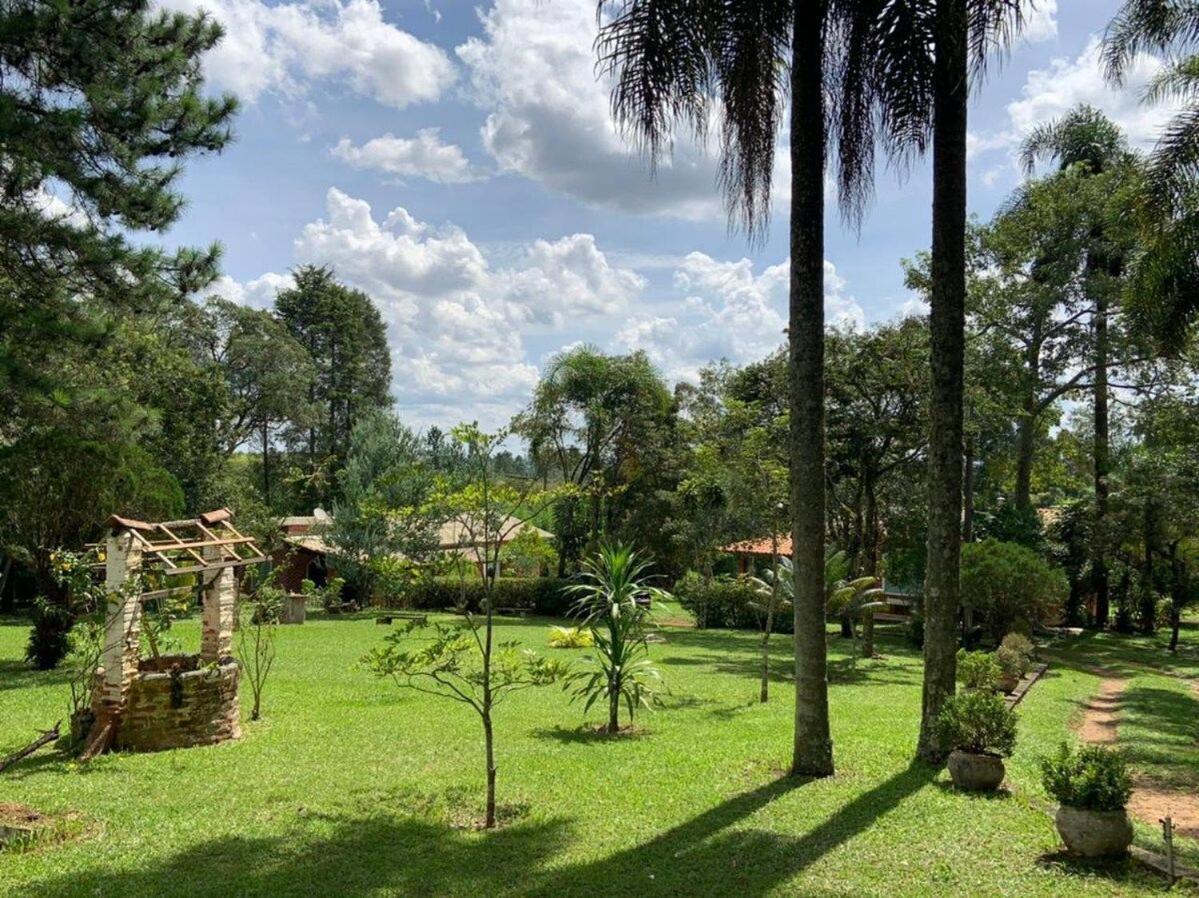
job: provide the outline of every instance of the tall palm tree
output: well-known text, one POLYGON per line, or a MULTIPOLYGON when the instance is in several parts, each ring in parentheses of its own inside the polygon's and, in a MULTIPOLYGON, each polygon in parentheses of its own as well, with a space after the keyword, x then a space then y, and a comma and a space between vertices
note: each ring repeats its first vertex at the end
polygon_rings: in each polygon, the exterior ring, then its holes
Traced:
POLYGON ((924 595, 925 615, 924 678, 918 754, 938 764, 946 756, 935 726, 942 707, 955 690, 960 554, 962 519, 967 186, 966 149, 969 89, 982 73, 991 50, 1006 43, 1022 22, 1023 0, 871 0, 877 6, 872 47, 873 100, 883 122, 884 136, 896 151, 923 152, 931 135, 933 185, 930 310, 931 395, 930 406, 927 566, 924 595))
POLYGON ((1164 127, 1146 165, 1146 190, 1139 195, 1144 247, 1130 262, 1126 294, 1132 314, 1167 353, 1181 350, 1190 327, 1199 315, 1199 195, 1199 0, 1126 0, 1105 34, 1104 62, 1107 78, 1120 87, 1139 54, 1149 52, 1165 57, 1166 65, 1148 86, 1143 99, 1151 103, 1169 99, 1181 100, 1182 108, 1164 127))
POLYGON ((824 178, 829 145, 837 147, 842 208, 856 221, 867 196, 873 148, 873 119, 869 110, 866 44, 869 20, 862 12, 873 4, 837 0, 600 0, 601 33, 596 44, 602 70, 616 77, 611 101, 618 122, 640 145, 652 162, 668 152, 674 128, 681 123, 703 138, 713 120, 718 123, 721 156, 720 179, 732 220, 743 226, 752 240, 761 238, 767 221, 776 145, 788 100, 791 172, 789 346, 791 500, 795 587, 796 704, 792 772, 820 777, 834 772, 829 726, 823 568, 825 539, 824 446, 824 178))
MULTIPOLYGON (((1110 605, 1106 531, 1109 506, 1110 442, 1109 409, 1109 371, 1111 366, 1109 330, 1110 300, 1106 279, 1120 276, 1124 267, 1124 259, 1105 237, 1102 220, 1095 222, 1088 237, 1083 281, 1092 309, 1092 395, 1094 426, 1093 438, 1094 528, 1092 539, 1092 578, 1096 593, 1095 625, 1102 629, 1108 622, 1110 605)), ((1055 121, 1043 124, 1032 131, 1022 145, 1021 156, 1026 172, 1032 174, 1038 157, 1057 161, 1060 170, 1080 167, 1092 176, 1099 176, 1132 162, 1133 156, 1119 127, 1093 107, 1081 105, 1055 121)))

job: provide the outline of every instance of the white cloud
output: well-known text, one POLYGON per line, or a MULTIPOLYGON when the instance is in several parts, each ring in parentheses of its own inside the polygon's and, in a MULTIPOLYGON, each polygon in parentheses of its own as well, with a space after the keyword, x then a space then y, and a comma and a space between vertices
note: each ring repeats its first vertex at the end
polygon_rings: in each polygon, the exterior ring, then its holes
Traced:
POLYGON ((1034 43, 1052 39, 1058 35, 1057 10, 1057 0, 1025 0, 1024 7, 1024 25, 1021 32, 1021 38, 1027 42, 1034 43))
MULTIPOLYGON (((652 181, 645 161, 618 136, 609 108, 610 81, 597 79, 594 40, 597 29, 594 0, 497 0, 493 9, 482 16, 484 36, 471 38, 456 50, 469 72, 471 96, 489 114, 481 131, 485 145, 503 171, 519 174, 596 207, 698 220, 723 217, 724 210, 717 184, 717 158, 681 134, 672 157, 662 160, 652 181)), ((776 200, 784 200, 789 189, 787 155, 781 152, 776 172, 776 200)))
POLYGON ((419 177, 445 184, 464 183, 478 178, 459 146, 442 142, 437 128, 426 128, 418 131, 414 138, 403 138, 388 134, 372 139, 361 145, 355 145, 347 138, 341 139, 330 151, 333 156, 356 168, 377 170, 402 177, 419 177))
POLYGON ((337 80, 338 84, 392 107, 401 108, 416 102, 437 100, 455 78, 455 66, 444 51, 385 21, 380 0, 325 0, 268 5, 260 0, 159 0, 164 7, 192 12, 205 10, 226 27, 225 38, 204 58, 205 73, 213 87, 230 90, 251 103, 269 91, 300 99, 313 82, 337 80))
POLYGON ((1114 88, 1102 76, 1100 39, 1093 36, 1081 54, 1073 59, 1063 57, 1052 60, 1047 67, 1029 71, 1019 97, 1006 105, 1010 126, 990 134, 972 133, 968 138, 968 151, 973 158, 995 150, 1006 150, 1013 156, 1021 141, 1037 126, 1058 118, 1081 104, 1088 104, 1099 109, 1123 129, 1132 143, 1145 147, 1154 143, 1163 125, 1179 108, 1178 104, 1146 105, 1141 100, 1146 83, 1163 67, 1161 60, 1145 55, 1137 58, 1129 71, 1124 88, 1114 88))
MULTIPOLYGON (((477 418, 487 427, 499 426, 527 401, 539 373, 527 356, 524 338, 535 330, 552 331, 568 323, 581 327, 603 315, 621 312, 645 286, 637 273, 611 265, 590 234, 576 234, 552 241, 539 240, 527 245, 510 266, 495 267, 461 229, 451 226, 438 227, 419 221, 401 207, 378 219, 368 203, 331 188, 326 197, 326 217, 305 226, 294 244, 297 262, 332 265, 340 279, 368 293, 376 301, 387 325, 392 358, 393 390, 402 413, 420 425, 477 418)), ((268 305, 274 289, 291 284, 287 275, 269 274, 243 285, 223 278, 214 291, 246 304, 268 305)))
POLYGON ((294 282, 290 275, 269 272, 259 277, 244 283, 239 282, 223 274, 208 288, 208 292, 244 306, 259 309, 268 309, 272 307, 276 294, 293 286, 294 282))
MULTIPOLYGON (((717 260, 695 251, 686 257, 673 275, 674 287, 683 298, 672 314, 646 314, 635 316, 616 334, 616 345, 623 350, 644 349, 670 378, 695 380, 700 367, 722 357, 739 364, 759 359, 779 348, 785 340, 786 306, 789 283, 789 263, 785 260, 756 274, 749 258, 734 262, 717 260)), ((864 313, 855 300, 845 294, 846 283, 831 262, 824 262, 825 315, 830 324, 859 327, 864 325, 864 313)))

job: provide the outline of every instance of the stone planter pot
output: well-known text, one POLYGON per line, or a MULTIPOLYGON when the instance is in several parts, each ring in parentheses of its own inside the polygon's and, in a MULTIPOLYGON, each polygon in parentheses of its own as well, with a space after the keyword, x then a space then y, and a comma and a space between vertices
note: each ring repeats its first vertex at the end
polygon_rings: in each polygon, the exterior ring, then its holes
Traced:
POLYGON ((1133 828, 1126 810, 1110 811, 1096 811, 1062 805, 1055 815, 1056 827, 1068 850, 1073 853, 1087 858, 1116 857, 1124 855, 1133 839, 1133 828))
POLYGON ((972 753, 955 750, 949 755, 948 766, 954 786, 967 791, 982 792, 993 791, 999 787, 1005 777, 1005 767, 1002 759, 993 755, 972 753))
POLYGON ((996 681, 996 686, 997 690, 1005 694, 1010 694, 1015 691, 1020 681, 1020 677, 1007 675, 1001 675, 996 681))

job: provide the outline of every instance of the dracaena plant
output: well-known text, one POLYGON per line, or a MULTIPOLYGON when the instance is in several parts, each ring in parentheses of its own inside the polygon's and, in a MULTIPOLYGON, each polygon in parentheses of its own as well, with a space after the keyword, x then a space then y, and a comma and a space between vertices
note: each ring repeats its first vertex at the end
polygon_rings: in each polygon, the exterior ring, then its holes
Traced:
POLYGON ((584 662, 587 667, 571 677, 567 684, 576 699, 584 701, 584 712, 603 700, 609 713, 605 731, 614 735, 620 730, 620 705, 626 706, 631 723, 639 706, 649 707, 662 685, 661 673, 648 657, 648 635, 653 625, 650 607, 653 599, 666 596, 663 591, 649 585, 647 579, 649 565, 627 546, 605 546, 583 564, 582 582, 570 588, 575 598, 574 612, 593 636, 594 651, 584 662))

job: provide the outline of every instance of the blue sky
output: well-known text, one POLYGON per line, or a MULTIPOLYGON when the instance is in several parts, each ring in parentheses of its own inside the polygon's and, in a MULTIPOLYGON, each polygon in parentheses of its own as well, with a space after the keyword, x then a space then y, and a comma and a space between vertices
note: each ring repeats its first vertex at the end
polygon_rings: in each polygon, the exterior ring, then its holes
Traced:
MULTIPOLYGON (((594 0, 495 0, 477 5, 455 0, 325 0, 273 3, 256 0, 163 0, 170 8, 206 9, 227 26, 227 39, 204 61, 209 84, 243 99, 234 145, 220 155, 191 163, 183 183, 189 207, 167 239, 182 244, 223 243, 225 273, 215 290, 247 304, 266 307, 297 263, 329 264, 376 300, 388 324, 395 394, 401 415, 418 426, 474 418, 494 427, 525 403, 545 357, 571 343, 590 342, 613 351, 644 348, 671 379, 687 378, 715 357, 747 362, 780 345, 785 314, 786 169, 779 165, 772 230, 764 246, 751 249, 741 236, 729 233, 714 179, 715 153, 681 136, 674 157, 652 180, 641 160, 615 134, 607 111, 607 86, 594 78, 594 0)), ((1012 154, 1026 130, 1085 101, 1101 107, 1146 145, 1167 112, 1141 107, 1136 92, 1158 63, 1143 59, 1122 94, 1104 86, 1096 64, 1096 43, 1118 0, 1037 0, 1027 33, 977 90, 971 114, 970 208, 985 219, 1020 179, 1012 154)), ((902 180, 881 170, 874 202, 859 236, 844 229, 831 202, 825 276, 829 318, 858 324, 887 319, 912 308, 898 265, 928 243, 930 191, 926 164, 919 164, 902 180)))

